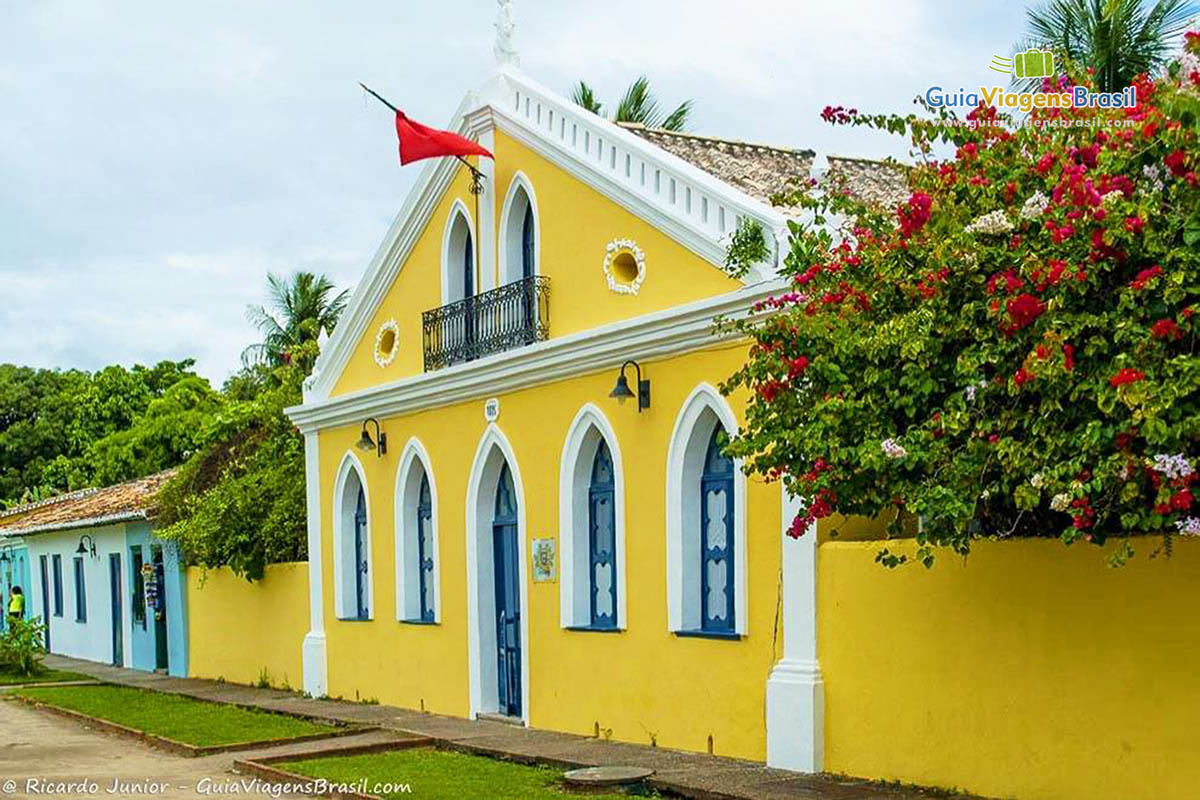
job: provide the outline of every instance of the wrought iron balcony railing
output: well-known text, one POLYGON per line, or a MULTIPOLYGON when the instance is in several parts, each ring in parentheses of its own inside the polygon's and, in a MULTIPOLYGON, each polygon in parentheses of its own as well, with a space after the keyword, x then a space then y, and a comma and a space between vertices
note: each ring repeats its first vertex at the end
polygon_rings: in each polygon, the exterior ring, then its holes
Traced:
POLYGON ((549 332, 549 277, 533 276, 424 312, 422 316, 423 326, 424 371, 435 370, 547 339, 549 332))

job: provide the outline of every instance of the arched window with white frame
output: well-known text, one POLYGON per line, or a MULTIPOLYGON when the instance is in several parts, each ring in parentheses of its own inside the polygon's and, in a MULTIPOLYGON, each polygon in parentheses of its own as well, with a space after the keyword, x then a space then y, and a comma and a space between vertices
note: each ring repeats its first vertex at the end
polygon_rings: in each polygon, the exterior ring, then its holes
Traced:
POLYGON ((440 621, 438 586, 438 555, 436 490, 427 452, 415 437, 406 446, 401 455, 395 494, 396 574, 397 619, 407 623, 430 624, 440 621))
POLYGON ((563 627, 578 630, 612 631, 626 628, 624 483, 619 450, 614 432, 601 411, 590 402, 580 410, 568 431, 560 462, 560 479, 561 619, 563 627))
POLYGON ((735 416, 717 390, 705 383, 695 389, 685 402, 677 418, 668 450, 667 469, 667 545, 668 621, 670 630, 678 635, 736 638, 746 633, 746 480, 738 461, 723 453, 729 437, 738 430, 735 416))
POLYGON ((504 200, 501 213, 500 248, 501 284, 507 284, 541 274, 539 261, 540 245, 537 205, 531 182, 523 172, 518 171, 511 181, 504 200))
POLYGON ((367 620, 371 618, 372 596, 369 497, 362 467, 353 453, 348 453, 342 463, 335 486, 334 533, 335 609, 338 618, 346 620, 367 620))

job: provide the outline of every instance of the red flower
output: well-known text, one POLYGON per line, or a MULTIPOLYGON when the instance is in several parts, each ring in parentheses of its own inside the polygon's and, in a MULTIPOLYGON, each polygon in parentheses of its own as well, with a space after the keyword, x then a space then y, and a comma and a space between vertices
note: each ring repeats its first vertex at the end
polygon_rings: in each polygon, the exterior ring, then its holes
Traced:
POLYGON ((1171 508, 1176 511, 1187 511, 1191 506, 1193 502, 1193 497, 1187 489, 1184 489, 1171 496, 1170 503, 1171 508))
POLYGON ((1130 216, 1125 219, 1124 224, 1125 229, 1131 233, 1136 234, 1140 233, 1144 226, 1144 222, 1140 217, 1134 216, 1130 216))
POLYGON ((1074 370, 1075 363, 1074 354, 1075 352, 1074 347, 1070 344, 1063 344, 1062 349, 1064 360, 1064 369, 1069 372, 1074 370))
POLYGON ((1165 318, 1157 321, 1151 326, 1150 331, 1153 337, 1157 339, 1175 338, 1176 339, 1181 338, 1183 334, 1177 323, 1173 319, 1165 318))
POLYGON ((1036 297, 1027 292, 1007 301, 1007 310, 1013 325, 1012 330, 1019 330, 1028 326, 1044 313, 1046 306, 1036 297))
POLYGON ((1139 291, 1145 288, 1146 284, 1152 279, 1163 274, 1162 268, 1158 265, 1152 267, 1141 271, 1130 284, 1131 288, 1139 291))
POLYGON ((1185 164, 1186 158, 1186 153, 1182 150, 1175 150, 1164 158, 1164 163, 1175 177, 1183 177, 1188 171, 1185 164))
POLYGON ((1142 372, 1131 368, 1124 368, 1111 378, 1109 382, 1111 387, 1118 387, 1122 385, 1138 382, 1144 379, 1146 375, 1142 372))
POLYGON ((932 198, 925 192, 916 192, 911 195, 906 204, 899 207, 897 211, 901 229, 901 236, 906 239, 921 229, 929 221, 931 214, 932 198))
POLYGON ((1018 369, 1014 376, 1014 381, 1018 387, 1021 387, 1028 383, 1034 381, 1035 376, 1023 367, 1018 369))
POLYGON ((802 355, 790 361, 788 375, 791 380, 802 374, 807 368, 809 364, 809 360, 807 356, 802 355))

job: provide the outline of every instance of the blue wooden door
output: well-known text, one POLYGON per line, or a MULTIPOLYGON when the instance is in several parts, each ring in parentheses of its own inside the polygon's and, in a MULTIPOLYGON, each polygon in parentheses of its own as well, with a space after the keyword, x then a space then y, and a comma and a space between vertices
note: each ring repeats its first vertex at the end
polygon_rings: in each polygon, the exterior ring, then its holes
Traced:
POLYGON ((360 619, 367 619, 369 615, 367 596, 368 567, 366 533, 367 529, 367 516, 365 494, 360 486, 358 491, 354 521, 354 536, 356 608, 356 616, 360 619))
POLYGON ((502 470, 496 492, 494 517, 492 525, 498 671, 498 706, 501 713, 515 717, 522 716, 521 690, 520 590, 517 540, 517 505, 510 472, 507 463, 502 470))
POLYGON ((110 564, 111 619, 112 631, 112 664, 116 666, 123 666, 123 629, 121 563, 119 553, 111 553, 109 558, 110 564))
POLYGON ((594 456, 589 487, 589 549, 591 601, 591 626, 597 628, 615 628, 617 595, 616 576, 614 488, 612 460, 610 452, 605 442, 601 441, 594 456))
POLYGON ((701 482, 701 626, 704 631, 731 632, 735 630, 734 607, 734 579, 733 548, 734 520, 733 461, 721 452, 718 438, 725 432, 718 425, 709 440, 701 482))

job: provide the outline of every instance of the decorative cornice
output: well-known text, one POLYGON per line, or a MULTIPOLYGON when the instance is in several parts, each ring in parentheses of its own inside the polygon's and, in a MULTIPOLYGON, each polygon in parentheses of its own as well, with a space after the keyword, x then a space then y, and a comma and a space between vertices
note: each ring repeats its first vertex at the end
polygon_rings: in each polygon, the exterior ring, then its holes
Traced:
POLYGON ((780 291, 784 285, 778 281, 744 288, 735 292, 538 343, 433 372, 424 373, 328 399, 312 401, 284 410, 291 420, 305 433, 339 426, 359 424, 365 417, 395 417, 430 408, 498 395, 613 367, 630 358, 646 361, 699 349, 737 336, 734 332, 714 332, 715 319, 749 312, 756 303, 780 291))

